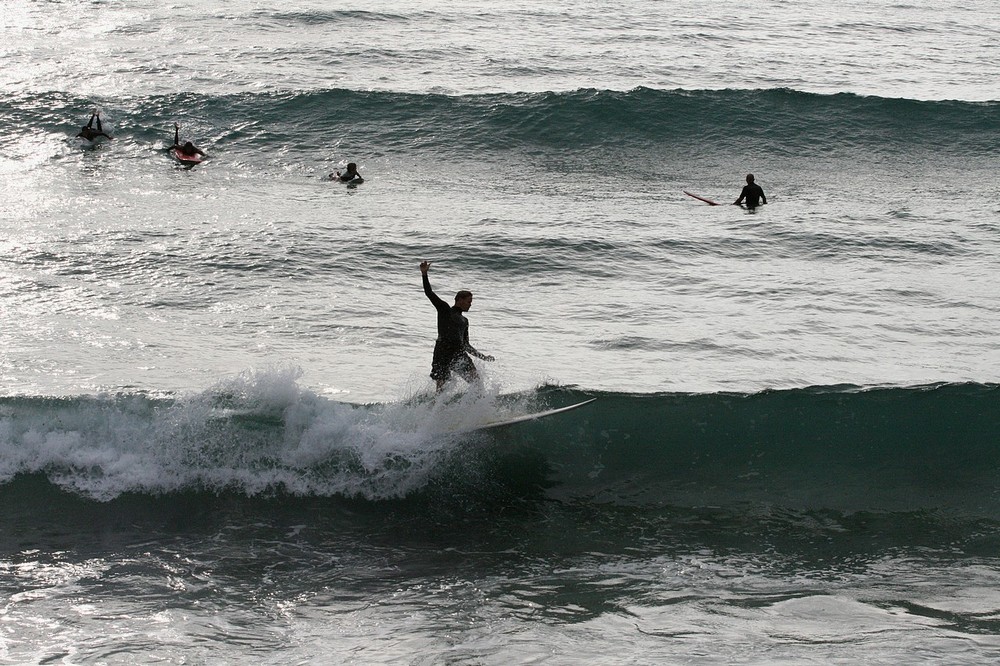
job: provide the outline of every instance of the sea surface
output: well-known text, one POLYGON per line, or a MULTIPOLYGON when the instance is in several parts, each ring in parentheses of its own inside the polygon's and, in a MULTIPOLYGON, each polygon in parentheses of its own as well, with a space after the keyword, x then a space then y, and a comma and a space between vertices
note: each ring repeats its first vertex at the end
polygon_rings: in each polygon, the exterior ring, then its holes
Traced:
POLYGON ((337 5, 317 0, 8 1, 0 15, 0 459, 0 664, 982 664, 1000 661, 1000 18, 994 1, 563 2, 459 0, 337 5), (439 395, 428 375, 436 329, 417 266, 426 259, 438 295, 472 289, 471 343, 497 361, 479 363, 481 384, 452 383, 439 395), (209 158, 189 169, 169 157, 175 123, 209 158), (545 419, 481 431, 483 423, 597 398, 592 404, 545 419), (749 172, 764 189, 768 204, 752 210, 733 205, 749 172), (95 109, 112 139, 90 144, 75 137, 95 109), (366 182, 347 186, 326 177, 356 161, 366 182))

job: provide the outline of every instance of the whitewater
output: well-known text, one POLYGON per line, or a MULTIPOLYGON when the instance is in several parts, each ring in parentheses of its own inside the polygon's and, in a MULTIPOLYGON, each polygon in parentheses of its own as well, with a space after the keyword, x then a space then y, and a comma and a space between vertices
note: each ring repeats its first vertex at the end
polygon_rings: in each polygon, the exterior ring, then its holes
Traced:
POLYGON ((1000 262, 998 31, 993 3, 658 3, 423 2, 341 8, 320 2, 10 2, 0 18, 0 106, 7 138, 0 162, 0 664, 265 663, 560 664, 987 663, 999 657, 1000 437, 1000 299, 993 284, 1000 262), (497 362, 480 364, 482 387, 457 382, 437 396, 429 376, 436 313, 422 292, 418 264, 427 259, 438 295, 472 289, 471 342, 497 362), (473 433, 479 423, 592 399, 596 401, 566 415, 473 433), (191 169, 170 159, 174 122, 209 158, 191 169), (751 172, 769 200, 755 211, 732 205, 751 172), (95 109, 113 139, 89 146, 75 137, 95 109), (356 161, 366 182, 348 187, 327 177, 356 161), (685 189, 726 205, 709 206, 684 194, 685 189))

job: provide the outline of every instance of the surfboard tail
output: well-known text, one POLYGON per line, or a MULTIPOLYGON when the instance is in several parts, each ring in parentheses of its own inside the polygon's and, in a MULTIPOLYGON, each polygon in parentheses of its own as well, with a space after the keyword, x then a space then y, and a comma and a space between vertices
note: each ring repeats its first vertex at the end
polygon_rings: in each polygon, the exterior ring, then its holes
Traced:
POLYGON ((685 194, 693 198, 701 201, 713 206, 722 205, 719 203, 688 191, 681 191, 685 194))

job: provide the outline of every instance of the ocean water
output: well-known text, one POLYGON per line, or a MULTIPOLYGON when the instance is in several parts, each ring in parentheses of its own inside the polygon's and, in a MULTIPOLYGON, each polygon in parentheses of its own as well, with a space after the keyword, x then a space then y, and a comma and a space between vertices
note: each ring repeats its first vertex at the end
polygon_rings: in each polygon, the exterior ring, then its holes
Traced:
POLYGON ((456 2, 370 3, 350 9, 315 1, 100 2, 12 0, 0 15, 0 107, 6 133, 0 175, 0 664, 171 664, 558 664, 991 663, 1000 657, 1000 294, 994 283, 1000 264, 1000 30, 993 2, 851 2, 456 2), (419 284, 421 260, 441 297, 472 289, 471 342, 498 360, 481 364, 482 386, 455 383, 437 397, 429 373, 436 317, 419 284), (594 398, 593 404, 548 419, 471 433, 476 424, 594 398), (751 171, 769 199, 757 210, 704 204, 683 191, 731 204, 751 171), (168 157, 175 122, 210 158, 188 169, 168 157), (114 140, 86 146, 74 137, 96 107, 114 140), (325 180, 353 160, 366 180, 356 187, 325 180))

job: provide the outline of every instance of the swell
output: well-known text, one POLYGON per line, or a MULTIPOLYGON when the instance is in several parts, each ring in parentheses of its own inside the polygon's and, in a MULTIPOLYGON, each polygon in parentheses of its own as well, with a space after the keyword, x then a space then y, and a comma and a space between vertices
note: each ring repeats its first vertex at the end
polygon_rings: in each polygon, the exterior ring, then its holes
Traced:
MULTIPOLYGON (((778 506, 798 510, 875 511, 952 511, 991 518, 1000 518, 1000 498, 995 497, 996 470, 1000 468, 1000 387, 995 385, 947 384, 930 386, 873 388, 819 387, 748 394, 670 394, 641 396, 603 395, 588 414, 578 414, 579 423, 562 423, 559 432, 549 432, 550 459, 559 487, 553 492, 561 497, 631 505, 712 506, 747 503, 778 506)), ((545 428, 555 424, 539 423, 534 427, 545 428)))
POLYGON ((328 400, 297 387, 294 372, 240 377, 198 395, 179 397, 128 395, 67 398, 17 397, 0 400, 0 481, 8 485, 25 476, 39 476, 79 496, 103 501, 129 494, 152 497, 181 493, 224 492, 250 497, 341 497, 376 503, 386 501, 497 504, 552 500, 567 505, 638 507, 778 507, 789 511, 886 512, 945 512, 992 520, 1000 518, 1000 498, 994 493, 1000 461, 1000 385, 968 384, 876 388, 818 387, 747 394, 645 394, 599 393, 553 387, 511 396, 465 394, 438 401, 420 396, 392 404, 354 405, 328 400), (497 430, 457 435, 466 426, 508 414, 573 403, 590 396, 599 400, 573 412, 497 430))
MULTIPOLYGON (((119 132, 140 141, 161 140, 176 118, 217 147, 253 145, 258 149, 306 150, 343 142, 345 147, 383 153, 425 151, 473 156, 484 151, 569 151, 595 148, 624 150, 669 148, 669 153, 717 153, 752 147, 778 156, 825 155, 862 151, 879 155, 920 151, 964 157, 989 155, 1000 148, 1000 102, 924 101, 843 94, 821 95, 787 89, 696 91, 638 88, 628 91, 601 90, 456 96, 343 90, 215 96, 188 94, 105 101, 105 114, 119 132)), ((0 106, 12 126, 72 132, 96 103, 60 93, 9 97, 0 106)))

